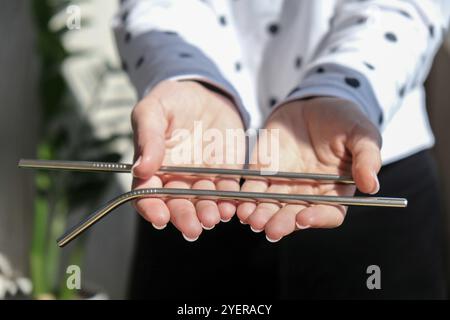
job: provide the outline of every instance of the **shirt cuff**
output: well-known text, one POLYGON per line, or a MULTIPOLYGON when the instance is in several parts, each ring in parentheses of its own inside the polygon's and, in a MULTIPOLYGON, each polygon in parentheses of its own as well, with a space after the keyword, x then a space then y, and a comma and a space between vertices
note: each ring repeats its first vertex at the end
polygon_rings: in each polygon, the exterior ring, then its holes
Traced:
MULTIPOLYGON (((250 121, 250 117, 248 112, 244 107, 243 103, 240 97, 234 88, 227 82, 221 82, 220 79, 213 79, 211 73, 209 76, 196 73, 191 74, 185 74, 172 76, 165 79, 161 79, 160 81, 166 80, 181 81, 185 81, 189 80, 196 81, 202 84, 203 83, 215 88, 217 92, 221 94, 227 98, 231 100, 231 101, 237 109, 240 115, 244 125, 245 130, 249 128, 250 121)), ((148 87, 144 92, 144 95, 146 95, 158 82, 148 87)))
POLYGON ((308 71, 305 77, 298 86, 292 89, 285 99, 274 106, 274 109, 289 102, 319 96, 335 97, 344 99, 355 103, 376 126, 381 127, 383 123, 383 115, 382 110, 379 106, 370 84, 364 75, 356 71, 339 65, 331 64, 326 64, 315 66, 308 71))
POLYGON ((246 128, 248 127, 250 118, 248 113, 245 109, 238 93, 231 84, 221 73, 216 64, 197 47, 187 42, 180 36, 171 32, 159 31, 151 31, 137 35, 129 40, 124 30, 118 29, 116 32, 118 46, 127 72, 138 93, 138 97, 141 98, 148 94, 157 84, 165 80, 173 79, 178 80, 185 80, 190 79, 204 82, 213 86, 228 95, 237 107, 246 128))

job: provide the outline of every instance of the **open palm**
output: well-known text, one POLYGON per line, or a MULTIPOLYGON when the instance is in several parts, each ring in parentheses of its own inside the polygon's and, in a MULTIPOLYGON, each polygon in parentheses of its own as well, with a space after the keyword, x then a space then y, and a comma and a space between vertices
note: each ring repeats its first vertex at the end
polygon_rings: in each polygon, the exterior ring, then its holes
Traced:
MULTIPOLYGON (((276 110, 269 119, 265 129, 279 129, 279 155, 270 155, 278 157, 279 164, 278 171, 285 171, 352 175, 357 186, 313 181, 281 182, 268 180, 247 180, 242 187, 243 191, 301 194, 332 195, 352 196, 357 188, 363 193, 376 193, 379 188, 377 174, 381 166, 380 151, 381 138, 377 128, 367 119, 358 106, 349 101, 324 97, 287 103, 276 110)), ((315 228, 330 228, 340 226, 345 218, 346 207, 338 205, 309 204, 299 205, 279 205, 272 203, 261 203, 257 205, 250 202, 243 202, 238 207, 237 214, 241 221, 250 225, 253 231, 258 232, 265 230, 268 240, 274 242, 298 229, 315 228)), ((253 169, 264 169, 263 165, 259 164, 257 152, 253 152, 253 169)), ((266 136, 261 136, 257 145, 267 144, 266 136)))
MULTIPOLYGON (((239 113, 231 101, 220 94, 214 93, 198 83, 190 81, 179 82, 167 80, 161 83, 136 105, 132 114, 132 119, 135 148, 135 164, 133 168, 133 189, 158 187, 234 191, 239 191, 239 183, 237 179, 221 178, 216 179, 175 176, 158 176, 154 174, 162 165, 195 166, 231 168, 240 168, 243 162, 224 161, 228 159, 245 159, 245 143, 229 148, 225 143, 211 152, 205 152, 206 145, 199 150, 200 159, 196 151, 206 138, 204 134, 195 134, 196 124, 201 125, 202 133, 211 132, 225 138, 227 130, 243 131, 243 126, 239 113), (223 157, 217 157, 221 152, 223 157)), ((186 240, 191 241, 197 240, 203 229, 212 229, 218 222, 230 220, 235 213, 236 207, 232 201, 217 201, 207 200, 192 201, 175 197, 165 201, 154 198, 145 198, 136 201, 135 206, 139 213, 158 229, 164 228, 169 221, 181 231, 186 240)))

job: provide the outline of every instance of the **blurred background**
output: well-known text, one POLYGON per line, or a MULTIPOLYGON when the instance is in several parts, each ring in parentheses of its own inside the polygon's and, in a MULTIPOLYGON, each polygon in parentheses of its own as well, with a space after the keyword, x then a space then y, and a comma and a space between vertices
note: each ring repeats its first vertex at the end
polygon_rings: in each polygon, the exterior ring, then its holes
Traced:
MULTIPOLYGON (((111 198, 129 189, 131 182, 129 175, 68 173, 44 171, 38 172, 16 168, 19 158, 65 159, 131 162, 133 152, 129 116, 136 99, 135 93, 120 65, 111 28, 111 20, 119 1, 103 0, 0 0, 0 36, 3 40, 0 53, 0 298, 75 299, 84 298, 125 298, 133 250, 136 215, 129 205, 123 206, 96 226, 94 231, 62 250, 56 246, 55 239, 70 225, 111 198), (66 267, 74 264, 80 266, 83 291, 68 290, 66 286, 66 267)), ((444 214, 442 226, 445 236, 448 288, 450 288, 450 141, 448 126, 450 115, 450 36, 439 51, 427 82, 428 106, 431 122, 437 141, 434 151, 440 170, 444 214)))

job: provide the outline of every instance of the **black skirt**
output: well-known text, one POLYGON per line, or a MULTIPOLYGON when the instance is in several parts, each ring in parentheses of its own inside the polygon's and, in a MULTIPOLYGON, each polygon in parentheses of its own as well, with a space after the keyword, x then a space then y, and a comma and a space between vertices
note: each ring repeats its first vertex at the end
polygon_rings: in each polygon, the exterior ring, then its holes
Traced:
POLYGON ((240 224, 236 217, 227 223, 221 223, 210 231, 204 231, 197 242, 188 243, 171 224, 164 231, 158 231, 140 217, 135 256, 131 277, 130 298, 139 299, 208 299, 228 297, 302 299, 365 299, 441 299, 446 297, 444 270, 442 254, 443 243, 439 193, 435 165, 429 151, 422 151, 414 155, 383 167, 379 175, 381 187, 380 196, 406 197, 409 201, 408 208, 350 207, 343 226, 335 229, 311 229, 298 231, 276 243, 269 243, 262 234, 251 233, 249 226, 240 224), (379 288, 368 289, 367 280, 373 273, 369 266, 379 267, 379 288))

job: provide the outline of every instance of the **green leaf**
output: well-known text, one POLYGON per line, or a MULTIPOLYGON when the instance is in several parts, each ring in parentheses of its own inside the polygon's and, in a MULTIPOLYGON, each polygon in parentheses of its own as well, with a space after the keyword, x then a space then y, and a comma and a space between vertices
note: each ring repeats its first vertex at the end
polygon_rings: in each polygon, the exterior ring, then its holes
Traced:
POLYGON ((45 257, 46 249, 46 241, 48 218, 48 204, 47 200, 41 197, 37 196, 35 200, 35 217, 32 242, 30 255, 31 271, 31 277, 33 285, 33 294, 35 297, 43 294, 49 293, 49 287, 47 282, 45 268, 46 270, 46 261, 45 257))

